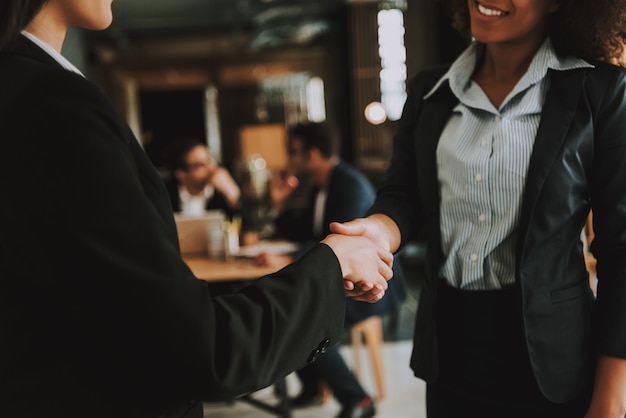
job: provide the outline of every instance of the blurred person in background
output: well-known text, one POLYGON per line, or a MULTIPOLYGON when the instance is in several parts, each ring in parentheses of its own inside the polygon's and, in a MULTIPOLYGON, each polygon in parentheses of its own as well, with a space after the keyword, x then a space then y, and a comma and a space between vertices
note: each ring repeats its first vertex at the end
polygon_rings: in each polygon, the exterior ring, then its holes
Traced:
MULTIPOLYGON (((375 198, 375 189, 365 175, 339 157, 340 139, 337 128, 328 122, 299 124, 288 130, 288 175, 280 181, 273 183, 270 190, 273 211, 277 216, 275 222, 276 236, 297 242, 301 245, 301 250, 294 254, 274 254, 267 252, 258 256, 256 261, 260 264, 281 266, 293 261, 323 237, 330 233, 329 226, 331 222, 343 222, 365 215, 375 198), (297 209, 289 208, 286 201, 306 177, 313 187, 306 203, 297 209)), ((339 418, 364 418, 374 416, 375 412, 374 400, 367 394, 345 362, 337 348, 333 348, 320 360, 296 372, 302 384, 301 393, 292 401, 295 408, 319 404, 321 395, 319 381, 325 382, 342 407, 339 418)), ((396 313, 406 296, 404 273, 397 257, 393 266, 394 275, 386 292, 385 298, 376 304, 347 300, 345 326, 347 330, 356 323, 371 316, 396 313)))
POLYGON ((231 219, 234 214, 241 212, 241 190, 234 179, 226 168, 219 165, 212 157, 207 145, 197 139, 184 137, 176 139, 167 149, 167 156, 170 161, 170 166, 172 179, 166 184, 174 212, 178 212, 188 215, 198 215, 207 210, 222 209, 231 219))

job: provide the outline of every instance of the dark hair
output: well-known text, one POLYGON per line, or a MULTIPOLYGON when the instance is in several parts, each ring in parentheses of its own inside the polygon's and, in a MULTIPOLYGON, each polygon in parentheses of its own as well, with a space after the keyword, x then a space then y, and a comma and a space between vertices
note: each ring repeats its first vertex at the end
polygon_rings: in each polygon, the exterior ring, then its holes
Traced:
POLYGON ((165 158, 168 162, 172 173, 178 169, 187 170, 187 156, 191 150, 198 146, 202 146, 207 147, 207 144, 194 137, 179 137, 166 147, 165 148, 163 153, 165 158))
MULTIPOLYGON (((560 8, 552 14, 548 22, 548 33, 557 53, 562 56, 572 55, 589 60, 595 59, 625 65, 623 54, 626 42, 626 0, 560 0, 560 8)), ((468 0, 446 0, 447 9, 452 21, 452 26, 465 36, 471 37, 468 4, 468 0)))
POLYGON ((5 49, 16 40, 20 33, 30 22, 40 10, 47 0, 2 0, 0 3, 0 51, 5 49))
POLYGON ((340 138, 336 127, 328 122, 322 122, 318 123, 306 123, 296 125, 289 129, 288 134, 289 139, 298 138, 302 141, 305 149, 317 148, 325 158, 330 158, 339 154, 340 138))

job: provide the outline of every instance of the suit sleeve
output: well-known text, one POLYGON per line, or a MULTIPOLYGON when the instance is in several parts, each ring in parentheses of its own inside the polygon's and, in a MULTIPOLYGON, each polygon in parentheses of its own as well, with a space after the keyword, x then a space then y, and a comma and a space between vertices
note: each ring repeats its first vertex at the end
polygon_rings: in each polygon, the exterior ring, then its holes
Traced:
POLYGON ((392 158, 384 179, 377 192, 377 199, 367 214, 380 213, 385 214, 395 221, 401 232, 401 246, 414 237, 421 227, 415 222, 422 219, 416 164, 414 138, 414 130, 420 106, 421 97, 424 93, 420 87, 423 83, 423 78, 418 74, 408 85, 408 95, 393 143, 392 158))
POLYGON ((57 73, 33 87, 5 118, 3 131, 12 139, 2 158, 2 186, 10 203, 2 208, 3 236, 1 267, 4 274, 2 301, 17 307, 26 314, 14 317, 22 339, 33 345, 21 355, 25 365, 38 355, 38 363, 54 362, 67 365, 67 373, 75 373, 100 386, 103 391, 114 389, 133 397, 214 400, 224 399, 270 385, 275 379, 305 365, 313 355, 340 340, 345 302, 339 264, 331 249, 321 243, 297 263, 232 293, 213 294, 206 283, 196 279, 180 257, 166 190, 122 120, 95 87, 74 75, 57 73))
POLYGON ((608 66, 612 71, 602 73, 601 85, 597 85, 599 77, 590 79, 588 89, 594 107, 598 110, 595 116, 595 152, 590 186, 595 238, 592 243, 592 251, 597 260, 597 270, 598 284, 596 306, 596 322, 598 333, 597 341, 600 354, 622 358, 626 358, 626 256, 626 180, 626 81, 626 72, 616 67, 608 66))

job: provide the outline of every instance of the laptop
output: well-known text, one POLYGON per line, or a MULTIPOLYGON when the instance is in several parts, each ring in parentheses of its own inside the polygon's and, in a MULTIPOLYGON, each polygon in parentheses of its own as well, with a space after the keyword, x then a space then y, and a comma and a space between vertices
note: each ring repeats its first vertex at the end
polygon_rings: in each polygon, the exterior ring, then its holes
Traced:
POLYGON ((186 215, 178 213, 174 214, 175 221, 178 234, 180 249, 182 255, 208 255, 209 236, 216 236, 223 237, 223 233, 225 214, 222 210, 205 211, 202 215, 186 215))

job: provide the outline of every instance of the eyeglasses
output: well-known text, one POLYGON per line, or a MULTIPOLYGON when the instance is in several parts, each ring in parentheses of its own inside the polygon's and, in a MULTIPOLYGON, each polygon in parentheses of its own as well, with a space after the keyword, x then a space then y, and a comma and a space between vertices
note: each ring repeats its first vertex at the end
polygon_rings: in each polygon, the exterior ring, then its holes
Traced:
POLYGON ((202 168, 211 168, 215 166, 215 162, 213 161, 208 161, 206 162, 195 162, 186 164, 185 169, 185 171, 190 172, 192 172, 198 170, 202 168))

